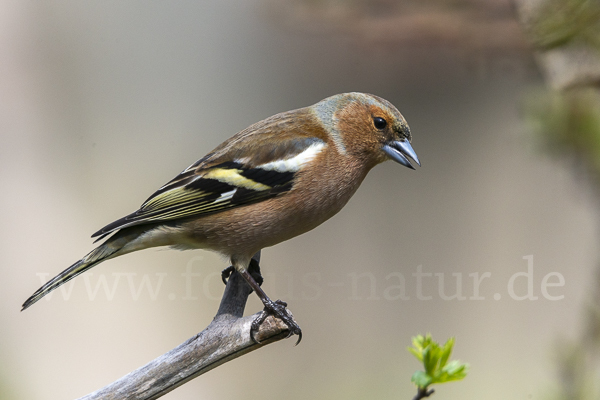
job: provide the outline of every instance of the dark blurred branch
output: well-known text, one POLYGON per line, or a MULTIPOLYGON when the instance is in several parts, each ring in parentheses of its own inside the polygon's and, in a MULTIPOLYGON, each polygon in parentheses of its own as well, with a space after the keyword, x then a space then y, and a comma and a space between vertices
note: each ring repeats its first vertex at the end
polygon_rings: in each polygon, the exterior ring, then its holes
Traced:
POLYGON ((434 389, 430 389, 418 387, 418 392, 413 398, 413 400, 420 400, 424 398, 428 397, 434 393, 434 389))
POLYGON ((288 334, 287 326, 281 320, 268 317, 255 335, 260 344, 255 343, 250 336, 250 329, 252 322, 258 314, 242 318, 247 299, 252 291, 238 272, 233 272, 228 281, 217 315, 206 329, 177 347, 136 370, 101 389, 81 398, 86 400, 101 399, 119 399, 146 400, 159 398, 172 390, 198 376, 229 361, 274 342, 286 338, 288 334))
POLYGON ((378 46, 453 47, 458 49, 471 50, 513 52, 529 51, 529 47, 514 13, 512 0, 430 0, 425 2, 421 0, 364 0, 342 1, 318 0, 265 0, 265 9, 272 21, 289 29, 315 34, 336 32, 351 35, 358 43, 369 47, 378 46))

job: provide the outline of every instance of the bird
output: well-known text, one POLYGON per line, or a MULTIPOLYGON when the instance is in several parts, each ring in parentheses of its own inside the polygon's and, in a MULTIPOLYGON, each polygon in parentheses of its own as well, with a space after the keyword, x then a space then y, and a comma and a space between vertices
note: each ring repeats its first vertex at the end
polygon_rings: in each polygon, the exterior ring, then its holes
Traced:
POLYGON ((41 287, 22 304, 22 311, 28 308, 48 293, 100 263, 125 254, 152 247, 167 246, 177 249, 202 249, 215 251, 231 261, 230 271, 223 271, 224 277, 234 270, 241 274, 265 305, 263 312, 252 324, 252 331, 256 331, 268 314, 278 317, 288 325, 290 334, 302 335, 301 329, 286 310, 287 304, 280 300, 272 301, 262 289, 249 270, 253 256, 261 250, 310 231, 339 212, 357 190, 369 171, 378 164, 390 159, 413 170, 412 162, 422 165, 411 145, 411 131, 404 117, 389 101, 375 95, 357 92, 332 95, 311 106, 280 113, 256 123, 237 133, 161 187, 146 200, 138 210, 105 226, 91 236, 104 242, 41 287))

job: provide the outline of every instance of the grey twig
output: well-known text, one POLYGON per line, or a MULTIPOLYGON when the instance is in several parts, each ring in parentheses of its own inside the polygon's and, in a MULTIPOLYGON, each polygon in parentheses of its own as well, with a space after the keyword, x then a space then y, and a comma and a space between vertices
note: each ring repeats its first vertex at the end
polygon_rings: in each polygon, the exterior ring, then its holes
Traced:
POLYGON ((233 272, 229 278, 217 315, 207 328, 172 350, 99 390, 80 398, 85 400, 106 399, 122 399, 143 400, 156 399, 196 377, 231 360, 248 353, 270 343, 286 338, 289 332, 286 325, 278 319, 268 317, 254 336, 261 344, 255 343, 250 336, 250 329, 252 322, 258 314, 242 318, 247 299, 252 290, 237 272, 233 272))

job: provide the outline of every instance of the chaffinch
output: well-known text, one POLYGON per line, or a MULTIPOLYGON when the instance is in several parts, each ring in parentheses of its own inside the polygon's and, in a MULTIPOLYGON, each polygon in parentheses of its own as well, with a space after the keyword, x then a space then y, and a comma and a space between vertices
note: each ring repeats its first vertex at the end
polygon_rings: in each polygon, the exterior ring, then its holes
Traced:
POLYGON ((170 246, 177 249, 205 249, 215 251, 229 258, 233 267, 240 273, 257 293, 265 305, 263 317, 252 326, 255 330, 268 314, 275 314, 288 324, 291 334, 301 335, 300 329, 285 310, 285 303, 271 301, 248 272, 252 256, 263 248, 277 244, 313 229, 340 211, 356 191, 371 168, 384 161, 391 159, 414 170, 409 159, 421 165, 410 144, 411 134, 405 119, 391 103, 377 96, 355 92, 331 96, 312 106, 278 114, 252 125, 233 136, 200 160, 191 165, 147 199, 137 211, 107 225, 92 236, 107 240, 40 288, 23 305, 23 311, 49 292, 103 261, 135 251, 158 246, 170 246))

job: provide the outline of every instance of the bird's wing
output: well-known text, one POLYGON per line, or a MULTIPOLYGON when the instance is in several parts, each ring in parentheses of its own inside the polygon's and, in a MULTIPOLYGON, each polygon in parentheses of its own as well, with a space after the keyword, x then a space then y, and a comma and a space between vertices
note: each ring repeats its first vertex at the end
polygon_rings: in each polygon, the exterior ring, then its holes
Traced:
POLYGON ((292 189, 297 173, 324 148, 325 144, 321 139, 308 136, 291 136, 275 138, 271 135, 266 135, 263 141, 247 140, 235 136, 204 158, 193 164, 149 197, 137 211, 109 224, 97 232, 92 237, 100 236, 99 240, 114 231, 135 225, 168 221, 214 213, 266 200, 292 189), (227 147, 227 143, 236 140, 236 145, 227 147))

